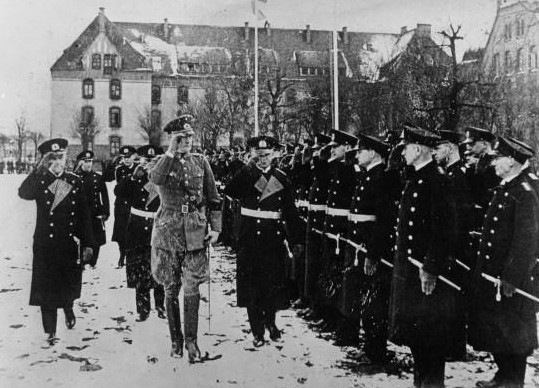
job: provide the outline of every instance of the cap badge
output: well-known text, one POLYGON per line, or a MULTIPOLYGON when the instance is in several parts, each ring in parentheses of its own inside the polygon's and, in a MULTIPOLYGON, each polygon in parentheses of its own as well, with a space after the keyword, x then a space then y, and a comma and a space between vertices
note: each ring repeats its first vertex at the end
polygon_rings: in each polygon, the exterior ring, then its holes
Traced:
POLYGON ((148 155, 151 156, 155 156, 155 150, 153 148, 149 148, 151 149, 148 149, 148 155))
POLYGON ((258 144, 259 148, 266 148, 267 146, 267 144, 265 140, 260 140, 258 144))
POLYGON ((90 158, 91 156, 91 155, 88 151, 86 154, 86 158, 90 158))
POLYGON ((51 150, 53 151, 57 151, 61 148, 60 147, 57 143, 53 143, 52 145, 51 143, 51 150))
POLYGON ((192 130, 192 127, 190 123, 185 123, 183 127, 184 130, 192 130))

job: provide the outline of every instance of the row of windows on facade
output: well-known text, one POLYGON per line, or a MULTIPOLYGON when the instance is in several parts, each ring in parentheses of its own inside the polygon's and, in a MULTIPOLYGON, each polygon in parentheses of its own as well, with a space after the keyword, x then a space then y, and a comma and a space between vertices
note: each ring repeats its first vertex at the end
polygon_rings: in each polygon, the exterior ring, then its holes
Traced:
MULTIPOLYGON (((528 59, 526 64, 525 56, 525 52, 523 47, 517 50, 515 61, 514 64, 512 58, 511 51, 505 51, 504 56, 504 60, 503 65, 506 73, 511 73, 514 71, 518 72, 522 72, 526 70, 526 65, 528 69, 532 70, 538 68, 538 57, 535 46, 530 46, 528 53, 528 59)), ((500 63, 500 53, 494 53, 492 61, 492 69, 493 73, 497 75, 501 73, 502 69, 500 63)))
MULTIPOLYGON (((113 106, 109 108, 109 128, 120 128, 122 125, 122 112, 120 107, 113 106)), ((94 123, 95 114, 94 107, 90 106, 83 106, 81 112, 81 116, 80 125, 85 126, 90 125, 94 123)), ((159 128, 161 127, 161 110, 153 109, 150 114, 150 123, 152 127, 159 128)))
MULTIPOLYGON (((110 155, 113 156, 118 155, 121 147, 121 138, 118 136, 110 136, 109 139, 110 155)), ((94 145, 92 141, 89 141, 87 145, 87 149, 93 151, 94 149, 94 145)))
POLYGON ((113 70, 118 70, 118 59, 116 54, 103 54, 105 55, 97 54, 92 54, 92 70, 101 70, 103 67, 103 74, 112 74, 113 70))
POLYGON ((513 25, 514 23, 515 27, 516 38, 524 37, 526 26, 524 19, 517 19, 512 23, 506 24, 504 27, 504 39, 507 40, 512 40, 513 25))
MULTIPOLYGON (((83 80, 82 85, 82 97, 85 99, 90 99, 94 98, 95 94, 95 89, 94 80, 89 78, 83 80)), ((121 99, 121 81, 118 79, 111 79, 109 83, 109 98, 115 100, 121 99)))

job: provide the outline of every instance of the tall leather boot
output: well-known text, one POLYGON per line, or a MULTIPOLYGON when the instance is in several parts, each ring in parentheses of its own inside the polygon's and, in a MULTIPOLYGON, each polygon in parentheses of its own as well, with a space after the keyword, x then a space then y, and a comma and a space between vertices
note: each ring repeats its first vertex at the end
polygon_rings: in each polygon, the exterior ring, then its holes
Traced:
POLYGON ((56 336, 57 314, 57 307, 41 306, 42 323, 45 332, 48 336, 47 341, 52 347, 57 340, 56 336))
POLYGON ((184 340, 183 335, 181 328, 181 318, 178 297, 166 297, 166 308, 169 328, 172 344, 171 357, 183 357, 183 344, 184 340))
POLYGON ((200 297, 199 293, 194 295, 184 295, 184 305, 185 327, 185 338, 186 340, 185 347, 188 352, 189 362, 192 363, 200 359, 201 353, 198 347, 197 342, 198 320, 198 316, 200 297))

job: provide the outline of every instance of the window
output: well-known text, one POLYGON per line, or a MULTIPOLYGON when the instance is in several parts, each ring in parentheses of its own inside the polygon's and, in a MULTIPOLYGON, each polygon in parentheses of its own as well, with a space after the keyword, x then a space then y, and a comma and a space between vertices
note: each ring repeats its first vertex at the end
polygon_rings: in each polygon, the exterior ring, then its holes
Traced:
POLYGON ((121 126, 121 108, 119 107, 111 107, 109 110, 109 126, 112 128, 120 128, 121 126))
POLYGON ((113 54, 104 54, 103 65, 103 73, 106 74, 112 74, 113 69, 116 70, 117 55, 113 54))
POLYGON ((516 36, 519 37, 523 36, 525 33, 525 21, 522 19, 516 21, 516 36))
POLYGON ((494 54, 492 62, 492 70, 493 74, 498 75, 500 71, 500 62, 499 53, 495 53, 497 54, 494 54))
POLYGON ((189 91, 188 87, 184 86, 179 86, 177 92, 178 93, 177 97, 177 101, 179 105, 186 104, 189 102, 189 91))
POLYGON ((97 70, 101 69, 101 54, 93 54, 92 57, 92 69, 96 69, 97 70))
POLYGON ((303 67, 298 68, 300 69, 300 75, 305 76, 307 75, 307 68, 303 67))
POLYGON ((505 25, 504 30, 504 36, 505 40, 510 40, 512 36, 512 29, 511 24, 507 24, 509 25, 505 25))
POLYGON ((91 79, 84 79, 82 84, 83 88, 82 93, 82 97, 85 99, 90 99, 94 98, 94 81, 91 79))
POLYGON ((516 67, 517 71, 521 72, 524 71, 525 66, 524 53, 522 48, 521 48, 517 50, 517 56, 516 61, 517 59, 516 67))
POLYGON ((511 72, 512 68, 511 70, 512 63, 510 50, 505 52, 504 63, 504 68, 506 73, 507 73, 511 72))
POLYGON ((80 126, 87 126, 92 124, 94 120, 94 108, 91 106, 83 106, 81 112, 81 119, 80 126))
POLYGON ((161 103, 161 87, 158 85, 152 85, 151 92, 151 101, 153 105, 156 105, 161 103))
POLYGON ((112 79, 110 82, 109 91, 110 99, 116 100, 121 99, 121 81, 118 79, 112 79))
POLYGON ((538 65, 537 60, 537 54, 535 46, 530 46, 529 50, 528 59, 528 65, 530 69, 537 69, 538 65))
POLYGON ((119 154, 119 150, 121 146, 121 141, 120 137, 116 136, 112 136, 109 138, 110 150, 110 154, 113 156, 119 154))
POLYGON ((159 110, 155 109, 151 111, 151 124, 153 129, 158 128, 158 130, 161 126, 161 113, 159 110))

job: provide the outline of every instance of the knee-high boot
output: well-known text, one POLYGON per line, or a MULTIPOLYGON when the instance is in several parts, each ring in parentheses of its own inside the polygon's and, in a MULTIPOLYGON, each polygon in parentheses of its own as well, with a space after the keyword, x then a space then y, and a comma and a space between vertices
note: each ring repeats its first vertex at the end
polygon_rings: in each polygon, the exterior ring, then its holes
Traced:
POLYGON ((183 335, 181 328, 181 318, 178 297, 167 297, 165 298, 166 302, 166 308, 169 328, 172 344, 171 356, 175 357, 176 356, 183 357, 183 344, 184 340, 183 335))
POLYGON ((185 326, 186 350, 188 351, 189 361, 193 362, 202 356, 198 347, 197 342, 198 321, 198 317, 200 298, 200 294, 194 294, 192 295, 184 295, 184 310, 185 326))

